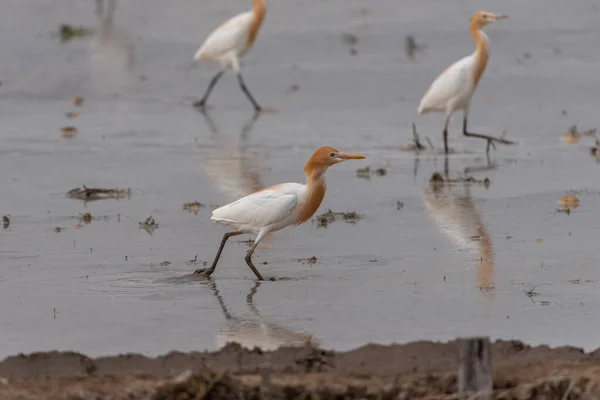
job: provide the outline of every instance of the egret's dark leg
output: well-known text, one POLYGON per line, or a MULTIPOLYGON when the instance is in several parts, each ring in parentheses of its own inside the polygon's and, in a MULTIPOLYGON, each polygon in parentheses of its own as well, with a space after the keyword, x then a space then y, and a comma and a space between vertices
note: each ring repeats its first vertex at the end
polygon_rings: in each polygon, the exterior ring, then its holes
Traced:
POLYGON ((490 146, 495 148, 495 142, 496 142, 508 145, 515 144, 514 142, 501 138, 494 137, 486 135, 468 132, 467 127, 467 117, 465 114, 463 121, 463 134, 468 137, 473 137, 482 139, 487 140, 486 153, 489 153, 490 146))
POLYGON ((252 261, 251 257, 255 249, 259 243, 262 239, 263 238, 259 235, 252 246, 249 250, 245 258, 245 260, 247 264, 254 273, 258 279, 260 281, 264 280, 260 273, 258 271, 253 264, 252 261))
POLYGON ((261 112, 262 108, 257 102, 251 94, 247 87, 246 86, 242 76, 241 72, 238 72, 237 76, 240 87, 244 93, 250 101, 254 107, 256 112, 261 112))
POLYGON ((237 231, 225 233, 223 237, 219 248, 215 258, 212 265, 210 269, 199 269, 193 272, 195 274, 200 274, 208 277, 214 272, 217 264, 222 252, 226 242, 230 237, 239 235, 244 233, 242 232, 237 231))
POLYGON ((225 70, 220 70, 211 80, 208 87, 205 92, 201 100, 194 103, 194 106, 199 107, 205 107, 205 105, 213 89, 219 80, 223 75, 225 72, 225 70))
POLYGON ((451 115, 451 113, 447 113, 445 121, 443 134, 444 144, 444 151, 446 155, 449 153, 448 140, 448 126, 450 121, 451 115))

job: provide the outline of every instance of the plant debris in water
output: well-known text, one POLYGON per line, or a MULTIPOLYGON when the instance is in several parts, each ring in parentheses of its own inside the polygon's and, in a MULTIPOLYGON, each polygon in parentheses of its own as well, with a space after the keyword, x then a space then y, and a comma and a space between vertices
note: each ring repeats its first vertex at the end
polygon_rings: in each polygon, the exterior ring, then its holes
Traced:
POLYGON ((536 286, 532 286, 529 290, 525 291, 526 296, 531 298, 532 297, 540 295, 540 293, 535 291, 536 286))
POLYGON ((78 116, 79 113, 74 111, 70 111, 65 114, 67 118, 72 119, 78 116))
POLYGON ((154 220, 153 216, 149 216, 146 220, 142 222, 138 222, 140 228, 146 230, 151 236, 155 230, 159 228, 159 224, 154 220))
POLYGON ((239 243, 248 245, 248 247, 251 247, 254 243, 255 242, 254 239, 249 239, 245 240, 238 240, 237 242, 239 243))
POLYGON ((600 140, 596 140, 595 145, 590 148, 590 152, 592 156, 596 157, 597 161, 600 161, 600 140))
POLYGON ((58 33, 60 38, 60 42, 63 43, 69 42, 71 40, 77 38, 84 38, 92 36, 95 33, 92 29, 81 26, 77 27, 67 24, 60 24, 58 33))
POLYGON ((88 225, 92 220, 99 220, 104 219, 105 221, 108 220, 108 216, 101 217, 97 216, 93 216, 90 212, 85 212, 87 213, 81 213, 76 217, 78 218, 80 223, 83 222, 88 225))
POLYGON ((480 184, 487 188, 490 186, 491 182, 486 176, 483 180, 479 180, 471 176, 467 176, 467 175, 453 179, 448 178, 444 179, 440 173, 434 172, 429 180, 430 184, 439 185, 448 184, 467 183, 480 184))
POLYGON ((366 179, 370 179, 371 175, 383 176, 387 175, 387 166, 388 168, 387 164, 385 167, 381 167, 373 168, 372 170, 371 166, 363 167, 365 168, 360 168, 356 170, 356 176, 360 178, 366 179))
POLYGON ((331 223, 337 220, 342 220, 348 223, 356 224, 361 217, 357 213, 353 211, 349 212, 333 212, 330 208, 328 211, 322 214, 317 216, 314 220, 316 223, 318 228, 324 227, 325 229, 331 223))
POLYGON ((197 215, 201 207, 202 208, 206 206, 202 203, 197 201, 193 202, 183 203, 183 210, 190 212, 188 213, 193 213, 197 215))
POLYGON ((303 264, 313 264, 317 263, 317 259, 316 256, 311 256, 313 257, 305 258, 300 258, 295 261, 302 263, 303 264))
POLYGON ((208 265, 207 264, 207 262, 205 261, 198 260, 197 254, 194 259, 186 261, 185 263, 189 266, 196 265, 199 263, 200 263, 204 266, 208 265))
POLYGON ((352 56, 358 54, 358 52, 355 46, 358 43, 359 39, 356 35, 348 33, 346 33, 342 35, 342 42, 350 47, 349 51, 352 56))
POLYGON ((3 228, 7 230, 10 225, 11 221, 11 215, 4 215, 2 218, 3 228))
POLYGON ((81 200, 86 201, 92 201, 106 199, 120 199, 125 197, 130 198, 131 192, 130 188, 124 189, 117 189, 95 188, 89 188, 83 184, 82 186, 69 190, 67 194, 69 198, 81 200))
POLYGON ((344 44, 351 46, 353 46, 357 44, 359 40, 359 39, 356 35, 349 33, 344 33, 342 36, 342 40, 344 44))

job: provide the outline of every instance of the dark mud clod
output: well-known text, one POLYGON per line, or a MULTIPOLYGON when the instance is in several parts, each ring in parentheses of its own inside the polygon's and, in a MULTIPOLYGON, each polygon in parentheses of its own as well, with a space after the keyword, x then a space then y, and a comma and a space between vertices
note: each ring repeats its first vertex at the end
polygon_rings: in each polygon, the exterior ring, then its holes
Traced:
POLYGON ((146 230, 151 236, 155 230, 159 228, 159 224, 154 220, 153 216, 149 216, 146 220, 142 222, 138 222, 140 229, 146 230))
POLYGON ((11 216, 9 215, 4 215, 2 218, 3 228, 7 230, 10 225, 11 221, 11 216))
POLYGON ((600 160, 600 140, 596 140, 595 145, 590 148, 590 152, 592 156, 596 157, 599 162, 600 160))
POLYGON ((324 227, 325 229, 331 223, 337 220, 342 220, 348 223, 356 224, 362 217, 355 212, 333 212, 330 208, 328 211, 314 218, 313 221, 316 222, 318 228, 324 227))
POLYGON ((183 210, 187 211, 196 215, 197 215, 201 207, 202 208, 206 206, 204 204, 197 201, 193 202, 183 203, 183 210))
POLYGON ((91 213, 89 212, 85 212, 87 213, 80 213, 79 215, 79 219, 85 223, 88 224, 92 221, 93 218, 91 213))
POLYGON ((432 182, 444 182, 444 179, 440 173, 436 172, 434 173, 433 173, 429 181, 432 182))
POLYGON ((70 198, 86 201, 92 201, 106 199, 119 199, 127 197, 129 199, 131 195, 131 189, 115 189, 93 188, 89 188, 84 185, 80 187, 69 190, 68 194, 66 195, 70 198))

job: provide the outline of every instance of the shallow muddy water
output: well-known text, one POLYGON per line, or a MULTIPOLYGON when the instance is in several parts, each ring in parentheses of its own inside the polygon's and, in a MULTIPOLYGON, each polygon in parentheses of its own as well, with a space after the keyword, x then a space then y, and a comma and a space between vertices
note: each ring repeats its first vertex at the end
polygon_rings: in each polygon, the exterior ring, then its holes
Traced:
MULTIPOLYGON (((10 225, 0 231, 0 355, 53 349, 82 351, 89 355, 136 352, 154 355, 173 350, 215 349, 230 339, 267 348, 311 339, 326 348, 345 350, 368 342, 391 343, 422 339, 445 340, 474 333, 553 345, 570 344, 591 350, 600 346, 596 333, 600 326, 598 268, 600 165, 589 155, 590 137, 568 146, 559 138, 574 123, 584 130, 597 124, 599 54, 592 51, 600 34, 600 12, 594 2, 520 1, 495 2, 445 1, 410 2, 337 0, 269 2, 268 16, 257 43, 245 60, 245 80, 258 101, 281 112, 252 119, 252 110, 229 73, 214 90, 207 118, 192 107, 217 69, 211 65, 193 66, 192 56, 204 37, 223 19, 250 6, 244 1, 179 1, 177 7, 155 0, 120 1, 112 25, 95 20, 93 1, 6 1, 0 20, 3 56, 0 66, 0 215, 10 214, 10 225), (357 211, 363 218, 353 225, 339 220, 322 229, 312 222, 274 234, 259 246, 254 261, 264 276, 279 278, 257 285, 243 258, 248 245, 231 238, 211 283, 189 274, 212 260, 225 229, 210 222, 211 205, 222 204, 274 183, 303 180, 302 167, 313 150, 322 144, 367 155, 367 160, 345 163, 328 170, 328 193, 319 211, 357 211), (492 58, 472 105, 470 124, 474 131, 501 135, 520 143, 491 152, 492 170, 471 172, 476 179, 490 178, 491 186, 463 185, 433 190, 427 182, 433 172, 443 172, 441 115, 417 116, 418 102, 432 79, 448 64, 472 51, 466 23, 476 7, 509 14, 510 19, 488 27, 492 58), (131 188, 130 198, 85 203, 65 197, 68 190, 83 184, 90 187, 131 188), (61 23, 94 27, 100 33, 92 40, 80 39, 61 45, 54 35, 61 23), (422 137, 430 137, 437 149, 416 156, 400 148, 411 140, 413 120, 422 137), (578 191, 579 206, 568 215, 556 212, 558 200, 572 189, 578 191), (409 61, 403 50, 407 34, 428 47, 409 61), (387 175, 361 179, 354 171, 365 166, 387 166, 387 175), (137 225, 152 214, 159 226, 151 235, 137 225), (359 37, 354 56, 341 38, 347 32, 359 37), (183 204, 194 200, 207 204, 195 214, 183 210, 183 204), (78 135, 71 139, 59 137, 62 126, 76 126, 78 135), (76 218, 85 211, 101 218, 85 223, 76 218), (73 96, 85 97, 81 108, 70 104, 73 96), (299 263, 298 258, 317 257, 316 264, 299 263), (70 110, 80 112, 72 121, 64 115, 70 110)), ((484 142, 461 138, 458 113, 451 128, 450 145, 458 151, 449 157, 450 176, 485 165, 484 142)))

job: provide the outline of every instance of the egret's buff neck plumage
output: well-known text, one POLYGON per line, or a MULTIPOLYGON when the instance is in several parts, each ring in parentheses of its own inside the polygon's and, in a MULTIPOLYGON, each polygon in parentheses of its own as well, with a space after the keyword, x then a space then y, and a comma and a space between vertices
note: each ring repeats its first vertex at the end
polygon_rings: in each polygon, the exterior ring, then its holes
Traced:
POLYGON ((472 38, 475 43, 475 61, 473 71, 473 76, 474 84, 477 85, 486 67, 489 56, 489 50, 487 38, 482 29, 485 24, 483 23, 480 12, 476 12, 470 19, 470 33, 472 38))
POLYGON ((299 224, 304 222, 311 218, 320 206, 325 195, 326 189, 324 174, 328 166, 319 159, 323 156, 322 155, 315 153, 308 161, 305 165, 304 170, 306 181, 307 191, 306 198, 299 207, 296 216, 296 223, 299 224))
POLYGON ((253 0, 253 5, 252 12, 253 16, 249 31, 248 40, 248 45, 252 46, 257 36, 259 30, 266 14, 266 9, 264 0, 253 0))

